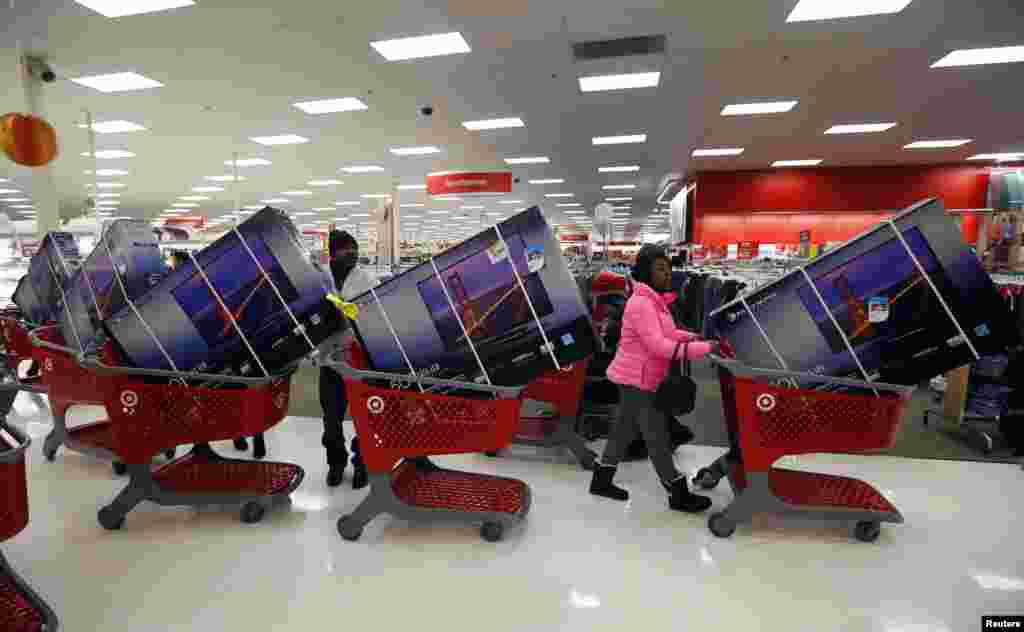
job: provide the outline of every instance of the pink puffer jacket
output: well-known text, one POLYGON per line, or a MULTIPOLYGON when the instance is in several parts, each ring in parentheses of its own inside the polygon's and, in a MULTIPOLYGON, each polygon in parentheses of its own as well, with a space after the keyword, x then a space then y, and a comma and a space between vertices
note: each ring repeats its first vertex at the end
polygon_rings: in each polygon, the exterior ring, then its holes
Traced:
MULTIPOLYGON (((676 344, 697 338, 696 334, 677 328, 664 298, 644 283, 636 283, 633 294, 627 303, 623 317, 621 337, 616 354, 607 371, 608 378, 616 384, 632 386, 654 393, 667 375, 676 344)), ((680 359, 685 348, 690 359, 701 358, 712 350, 712 344, 697 341, 679 347, 680 359)))

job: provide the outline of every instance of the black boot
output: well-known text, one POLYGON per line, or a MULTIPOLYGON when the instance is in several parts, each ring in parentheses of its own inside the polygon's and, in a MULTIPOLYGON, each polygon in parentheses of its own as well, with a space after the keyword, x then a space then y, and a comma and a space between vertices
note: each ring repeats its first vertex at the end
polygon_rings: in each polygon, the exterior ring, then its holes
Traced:
POLYGON ((613 484, 613 480, 617 470, 617 466, 606 466, 596 462, 589 490, 591 494, 625 502, 629 498, 629 494, 625 489, 618 487, 613 484))
POLYGON ((243 437, 234 440, 234 446, 236 450, 241 451, 245 451, 249 448, 246 439, 243 437))
POLYGON ((328 471, 326 481, 328 487, 337 487, 342 483, 349 456, 347 451, 344 446, 343 442, 338 446, 332 446, 327 448, 328 471))
POLYGON ((358 437, 352 439, 351 443, 353 472, 352 488, 355 490, 361 489, 367 486, 369 481, 368 476, 368 471, 365 464, 362 459, 359 447, 358 437))
POLYGON ((337 487, 343 482, 345 467, 345 465, 330 465, 329 468, 326 479, 326 483, 328 487, 337 487))
POLYGON ((669 505, 671 509, 689 513, 699 513, 708 509, 712 504, 711 498, 695 494, 689 491, 686 478, 685 476, 680 476, 672 482, 664 485, 669 494, 669 505))
POLYGON ((266 455, 266 447, 264 437, 262 433, 253 436, 253 455, 255 459, 263 459, 266 455))

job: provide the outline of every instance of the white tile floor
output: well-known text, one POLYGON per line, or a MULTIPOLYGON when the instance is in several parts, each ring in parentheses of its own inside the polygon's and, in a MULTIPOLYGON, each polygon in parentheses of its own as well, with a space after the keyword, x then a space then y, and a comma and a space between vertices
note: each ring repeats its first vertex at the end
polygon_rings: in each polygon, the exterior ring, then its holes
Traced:
MULTIPOLYGON (((533 486, 534 504, 529 520, 496 545, 483 542, 474 527, 416 526, 379 518, 356 543, 343 542, 335 531, 336 518, 356 505, 366 492, 326 488, 318 419, 291 418, 267 435, 270 458, 298 462, 308 471, 290 509, 270 514, 261 524, 242 525, 234 509, 159 508, 145 503, 130 514, 122 532, 106 532, 96 522, 96 511, 122 487, 107 464, 62 451, 55 463, 45 463, 39 449, 48 427, 23 394, 11 419, 33 436, 29 465, 31 525, 1 548, 55 608, 67 632, 345 630, 443 629, 448 630, 734 630, 880 632, 957 632, 980 629, 980 615, 1024 613, 1024 549, 1017 505, 1024 490, 1024 470, 1008 465, 844 456, 803 458, 799 463, 821 471, 848 473, 878 485, 904 513, 907 524, 885 527, 877 544, 857 543, 846 528, 767 517, 721 541, 706 531, 706 518, 670 512, 648 463, 625 464, 619 479, 634 495, 627 505, 587 495, 588 475, 565 461, 517 448, 512 459, 469 455, 439 459, 444 464, 523 478, 533 486)), ((678 451, 679 466, 693 472, 722 451, 691 445, 678 451)), ((726 484, 711 494, 718 509, 731 495, 726 484)), ((233 454, 229 443, 218 449, 233 454)))

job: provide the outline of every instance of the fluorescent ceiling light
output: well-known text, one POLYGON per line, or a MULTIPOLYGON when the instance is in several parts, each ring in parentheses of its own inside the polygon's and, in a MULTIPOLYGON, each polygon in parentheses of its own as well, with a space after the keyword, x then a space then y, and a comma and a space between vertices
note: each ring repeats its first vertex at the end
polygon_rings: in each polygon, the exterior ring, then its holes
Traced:
POLYGON ((306 183, 310 186, 315 186, 319 187, 330 186, 334 186, 343 184, 343 182, 338 180, 332 179, 326 180, 313 180, 306 183))
POLYGON ((660 72, 643 72, 639 73, 579 77, 579 84, 582 92, 593 92, 657 87, 660 79, 660 72))
POLYGON ((242 207, 247 210, 253 210, 253 211, 257 210, 261 210, 264 206, 256 205, 247 205, 242 207))
POLYGON ((965 49, 953 51, 932 65, 931 68, 983 65, 1020 62, 1024 61, 1024 46, 1008 46, 1004 47, 973 49, 965 49))
POLYGON ((104 181, 93 184, 91 183, 86 185, 89 188, 112 189, 119 188, 123 188, 127 185, 119 182, 112 182, 104 181))
POLYGON ((567 211, 562 211, 566 214, 581 214, 585 213, 585 211, 579 210, 565 210, 567 211))
POLYGON ((598 170, 599 173, 619 173, 634 172, 639 171, 640 167, 633 165, 628 165, 624 166, 616 166, 600 167, 598 170))
POLYGON ((93 197, 100 198, 119 198, 122 194, 115 192, 104 192, 102 193, 98 193, 93 197))
POLYGON ((261 200, 262 203, 267 204, 272 204, 287 203, 291 201, 283 198, 273 198, 261 200))
POLYGON ((183 201, 204 201, 212 199, 207 196, 180 196, 179 199, 183 201))
POLYGON ((230 166, 236 163, 238 167, 263 166, 271 165, 270 161, 260 158, 251 158, 249 159, 240 159, 236 161, 228 160, 223 162, 225 165, 230 166))
POLYGON ((507 158, 503 160, 509 165, 529 164, 546 164, 550 162, 549 157, 522 157, 520 158, 507 158))
POLYGON ((268 146, 289 145, 309 143, 309 139, 301 136, 290 134, 285 135, 254 137, 249 138, 254 142, 268 146))
POLYGON ((183 208, 194 208, 199 207, 199 204, 193 203, 177 202, 171 205, 174 207, 183 208))
POLYGON ((866 133, 874 133, 886 131, 896 126, 896 123, 873 123, 871 124, 858 124, 836 125, 826 130, 825 134, 843 134, 866 133))
MULTIPOLYGON (((100 169, 96 171, 96 175, 102 177, 118 176, 122 176, 129 175, 129 172, 126 170, 114 169, 100 169)), ((90 175, 94 172, 91 170, 85 170, 84 173, 90 175)))
POLYGON ((114 18, 163 11, 195 5, 194 0, 74 0, 80 4, 108 18, 114 18))
POLYGON ((481 205, 465 205, 461 207, 461 210, 481 210, 485 208, 485 206, 481 205))
POLYGON ((575 195, 572 193, 554 193, 550 194, 545 194, 545 197, 550 198, 561 198, 572 197, 575 195))
POLYGON ((608 197, 604 200, 610 202, 625 201, 631 201, 634 199, 631 197, 608 197))
POLYGON ((560 207, 566 208, 573 207, 580 207, 583 205, 580 203, 560 203, 555 206, 560 207))
POLYGON ((423 216, 419 215, 404 215, 402 218, 403 220, 408 219, 419 219, 423 216))
POLYGON ((296 212, 292 214, 297 217, 302 216, 312 216, 316 214, 317 213, 309 212, 296 212))
POLYGON ((377 172, 384 171, 384 168, 379 166, 365 165, 367 166, 356 166, 342 167, 341 171, 354 174, 360 173, 364 173, 377 172))
POLYGON ((191 191, 199 193, 220 192, 225 190, 223 187, 211 186, 201 186, 199 187, 193 187, 191 191))
POLYGON ((562 184, 566 181, 563 179, 537 179, 533 180, 528 180, 529 184, 562 184))
MULTIPOLYGON (((118 120, 114 121, 97 122, 93 124, 93 130, 97 133, 123 133, 139 131, 146 131, 146 127, 127 121, 118 120)), ((87 124, 79 124, 79 128, 87 128, 87 124)))
POLYGON ((972 156, 967 160, 985 160, 1008 161, 1020 160, 1020 159, 1024 158, 1024 153, 991 153, 987 154, 980 154, 972 156))
POLYGON ((472 52, 470 47, 461 34, 457 32, 449 33, 410 37, 372 42, 371 46, 388 61, 398 61, 472 52))
POLYGON ((788 22, 813 21, 899 13, 909 5, 912 0, 800 0, 787 19, 788 22))
POLYGON ((770 102, 739 104, 726 105, 720 113, 724 116, 751 115, 762 114, 783 113, 791 111, 798 103, 798 101, 781 101, 777 102, 770 102))
POLYGON ((440 196, 433 199, 443 201, 461 201, 463 198, 453 195, 448 195, 444 196, 440 196))
POLYGON ((421 208, 425 207, 425 204, 419 203, 411 203, 409 204, 400 204, 401 209, 402 208, 421 208))
POLYGON ((427 188, 426 184, 407 184, 405 185, 399 185, 397 188, 400 190, 424 190, 427 188))
POLYGON ((489 212, 485 214, 488 216, 502 216, 503 214, 499 212, 489 212))
POLYGON ((523 204, 523 200, 503 200, 498 203, 502 204, 509 205, 523 204))
POLYGON ((144 90, 163 86, 163 84, 133 72, 118 73, 72 78, 72 82, 91 88, 104 93, 111 93, 144 90))
POLYGON ((336 203, 335 201, 335 206, 357 206, 361 204, 361 202, 357 201, 337 201, 336 203))
POLYGON ((360 197, 368 199, 386 199, 392 196, 389 194, 364 194, 360 197))
MULTIPOLYGON (((96 152, 95 157, 98 159, 109 159, 130 158, 135 156, 135 154, 131 152, 122 150, 101 150, 96 152)), ((80 155, 84 157, 91 157, 91 152, 84 152, 80 155)))
POLYGON ((352 214, 349 216, 354 217, 368 217, 371 215, 367 214, 352 214))
POLYGON ((630 190, 636 188, 636 184, 624 184, 620 185, 606 185, 602 186, 602 189, 607 190, 630 190))
POLYGON ((33 209, 34 207, 33 205, 29 205, 20 204, 16 205, 11 205, 11 208, 18 209, 33 209))
POLYGON ((634 134, 632 135, 624 135, 601 137, 595 137, 591 140, 593 145, 603 145, 626 144, 642 143, 646 142, 647 134, 634 134))
POLYGON ((742 148, 716 148, 712 149, 697 149, 692 152, 692 157, 704 157, 727 156, 734 156, 742 154, 745 150, 742 148))
POLYGON ((773 162, 771 166, 774 167, 793 167, 814 166, 818 165, 823 161, 820 159, 809 159, 805 160, 782 160, 773 162))
POLYGON ((472 131, 478 131, 499 129, 512 128, 520 128, 526 126, 521 118, 501 118, 495 119, 468 121, 461 123, 465 128, 472 131))
POLYGON ((0 194, 20 194, 21 192, 20 190, 12 189, 0 189, 0 194))
POLYGON ((391 148, 389 151, 393 154, 399 156, 411 156, 426 155, 440 153, 441 151, 438 147, 432 146, 422 146, 418 147, 411 147, 391 148))
POLYGON ((610 207, 614 210, 628 210, 632 208, 631 205, 619 205, 610 207))
MULTIPOLYGON (((221 175, 219 176, 205 176, 206 180, 217 182, 232 182, 236 179, 234 175, 221 175)), ((241 175, 236 178, 240 181, 244 181, 247 179, 241 175)))
POLYGON ((431 210, 427 212, 429 213, 427 214, 447 214, 450 212, 446 210, 431 210))
POLYGON ((905 149, 919 149, 942 148, 950 148, 962 146, 971 142, 971 139, 957 139, 953 140, 940 140, 918 141, 913 142, 904 146, 905 149))
POLYGON ((313 195, 313 191, 303 190, 296 191, 286 191, 281 193, 281 195, 289 196, 302 197, 307 197, 313 195))
POLYGON ((321 114, 342 112, 367 110, 368 106, 359 99, 352 97, 347 97, 343 98, 327 99, 296 103, 292 105, 308 114, 321 114))

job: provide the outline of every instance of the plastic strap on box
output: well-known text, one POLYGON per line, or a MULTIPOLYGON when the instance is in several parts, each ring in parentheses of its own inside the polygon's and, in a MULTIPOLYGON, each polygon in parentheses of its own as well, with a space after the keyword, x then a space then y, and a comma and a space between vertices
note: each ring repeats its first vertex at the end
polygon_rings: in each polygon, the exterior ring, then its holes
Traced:
POLYGON ((746 300, 745 296, 741 294, 738 299, 744 307, 747 312, 771 351, 776 358, 783 370, 789 371, 788 365, 773 344, 771 340, 750 307, 746 300))
POLYGON ((891 218, 885 222, 891 227, 906 250, 909 256, 926 282, 932 290, 938 300, 953 323, 957 330, 968 346, 975 360, 979 360, 981 357, 954 314, 917 257, 912 250, 896 224, 891 218))
POLYGON ((430 261, 431 265, 439 281, 453 314, 458 322, 465 338, 467 341, 485 380, 488 385, 493 385, 486 368, 483 364, 475 346, 452 299, 448 289, 444 281, 436 264, 434 257, 430 257, 430 261))
MULTIPOLYGON (((825 312, 841 337, 847 349, 851 355, 866 382, 871 382, 873 381, 866 371, 847 336, 835 318, 830 308, 824 300, 813 280, 802 265, 799 269, 820 303, 825 312)), ((872 389, 876 397, 880 397, 879 392, 873 388, 872 389)))
POLYGON ((555 353, 554 347, 551 343, 547 335, 544 327, 538 316, 537 312, 524 284, 516 266, 512 252, 502 234, 499 226, 495 224, 494 229, 498 237, 501 241, 507 254, 512 270, 520 289, 523 293, 529 308, 541 334, 544 343, 544 347, 550 355, 554 363, 557 370, 561 371, 562 368, 555 353))
POLYGON ((296 327, 295 331, 301 334, 306 341, 311 350, 311 354, 315 355, 317 347, 308 336, 305 326, 301 324, 280 292, 278 288, 252 250, 237 225, 232 229, 246 250, 275 294, 296 327))
POLYGON ((247 348, 252 355, 265 377, 271 376, 262 363, 241 327, 237 323, 235 318, 222 299, 219 293, 210 281, 205 272, 192 252, 188 252, 189 256, 195 267, 220 306, 227 315, 231 323, 247 348))
POLYGON ((374 288, 371 288, 370 291, 375 301, 375 303, 396 343, 403 358, 413 378, 417 380, 418 387, 421 393, 424 392, 424 387, 419 381, 419 375, 412 364, 396 331, 374 288))

